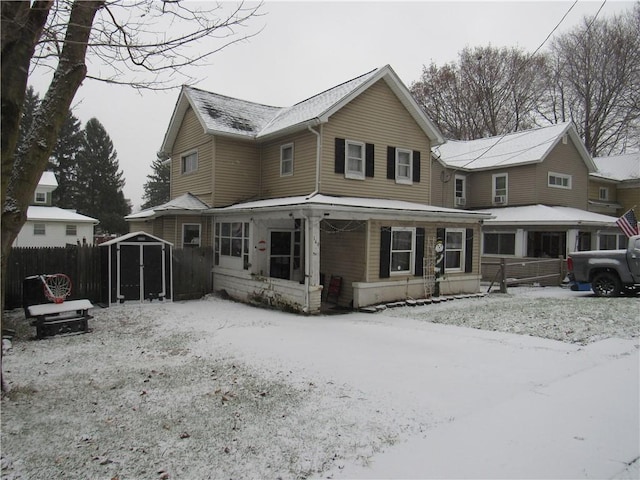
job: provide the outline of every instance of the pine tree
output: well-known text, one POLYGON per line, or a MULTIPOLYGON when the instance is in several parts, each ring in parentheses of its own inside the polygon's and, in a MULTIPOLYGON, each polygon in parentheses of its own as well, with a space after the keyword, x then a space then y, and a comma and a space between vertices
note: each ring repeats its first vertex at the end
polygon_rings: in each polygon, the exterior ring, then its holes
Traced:
POLYGON ((152 173, 147 176, 147 181, 144 185, 144 193, 143 198, 145 201, 142 206, 142 210, 166 203, 170 198, 170 164, 164 161, 160 158, 156 158, 152 164, 152 173))
POLYGON ((53 193, 53 204, 61 208, 76 209, 79 195, 77 180, 77 157, 82 145, 82 133, 80 121, 69 111, 67 118, 60 131, 56 144, 49 161, 49 167, 54 173, 58 182, 58 187, 53 193))
POLYGON ((122 173, 119 169, 117 155, 112 142, 104 127, 96 118, 92 118, 86 124, 83 137, 81 150, 78 155, 78 186, 80 193, 77 203, 78 210, 83 214, 96 218, 100 221, 98 228, 104 233, 121 234, 129 231, 124 217, 132 211, 124 196, 122 189, 125 183, 122 173))

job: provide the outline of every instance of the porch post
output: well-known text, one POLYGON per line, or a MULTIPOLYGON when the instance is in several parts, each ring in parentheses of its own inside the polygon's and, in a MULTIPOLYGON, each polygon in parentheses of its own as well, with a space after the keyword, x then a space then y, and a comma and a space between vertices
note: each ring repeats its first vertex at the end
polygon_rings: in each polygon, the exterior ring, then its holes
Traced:
POLYGON ((311 213, 306 217, 305 228, 305 281, 307 302, 306 306, 308 313, 314 313, 320 310, 320 302, 321 292, 319 288, 320 276, 320 226, 321 216, 311 213))

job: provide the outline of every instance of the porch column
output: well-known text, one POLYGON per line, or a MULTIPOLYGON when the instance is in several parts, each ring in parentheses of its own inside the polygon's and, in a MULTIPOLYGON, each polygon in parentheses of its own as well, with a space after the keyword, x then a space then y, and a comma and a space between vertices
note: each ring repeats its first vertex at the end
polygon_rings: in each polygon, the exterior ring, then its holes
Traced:
POLYGON ((524 229, 517 229, 515 236, 515 253, 514 251, 516 257, 527 257, 526 232, 524 229))
POLYGON ((305 257, 306 269, 305 275, 308 280, 308 285, 313 286, 319 285, 320 281, 320 225, 321 217, 312 214, 307 218, 305 235, 306 241, 305 240, 306 253, 305 257))
POLYGON ((566 258, 570 252, 577 251, 577 243, 579 235, 579 229, 568 229, 566 235, 566 248, 563 256, 566 258))

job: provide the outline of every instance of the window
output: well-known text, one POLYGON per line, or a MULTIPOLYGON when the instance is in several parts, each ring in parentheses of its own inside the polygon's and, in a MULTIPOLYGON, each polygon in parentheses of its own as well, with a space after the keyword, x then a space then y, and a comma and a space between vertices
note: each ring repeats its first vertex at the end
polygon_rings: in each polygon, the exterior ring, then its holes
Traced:
POLYGON ((200 230, 201 228, 200 224, 183 224, 183 248, 194 247, 200 247, 200 230))
POLYGON ((483 244, 484 245, 483 252, 484 254, 507 255, 515 255, 515 233, 485 233, 483 244))
POLYGON ((46 235, 46 225, 42 223, 35 223, 34 226, 33 234, 36 235, 46 235))
POLYGON ((446 229, 445 246, 445 267, 446 271, 463 271, 465 264, 464 252, 465 240, 465 229, 446 229))
POLYGON ((283 176, 293 175, 293 143, 281 146, 280 153, 280 175, 283 176))
POLYGON ((296 226, 295 230, 286 230, 270 231, 270 238, 269 271, 269 277, 279 278, 287 280, 295 280, 300 278, 301 258, 301 238, 300 221, 296 219, 296 226))
POLYGON ((493 190, 492 188, 493 198, 493 204, 506 204, 508 200, 508 176, 505 172, 505 174, 495 174, 492 176, 493 190))
POLYGON ((39 191, 35 192, 35 203, 42 203, 40 204, 46 203, 46 193, 44 192, 37 192, 39 191))
POLYGON ((395 170, 396 174, 396 178, 395 179, 397 183, 412 184, 413 158, 412 151, 404 149, 398 148, 396 150, 396 160, 395 158, 396 166, 395 170))
POLYGON ((364 143, 349 141, 347 139, 346 143, 345 154, 345 177, 353 179, 365 179, 365 145, 364 143))
POLYGON ((455 206, 466 206, 466 177, 461 175, 455 175, 455 187, 454 185, 455 190, 454 194, 455 206))
POLYGON ((391 231, 390 274, 412 274, 414 266, 413 258, 415 247, 415 228, 407 228, 393 227, 391 231))
POLYGON ((622 234, 616 234, 613 233, 609 234, 600 234, 598 238, 598 248, 601 250, 606 250, 627 249, 627 239, 626 235, 622 234))
POLYGON ((215 230, 215 261, 216 265, 221 265, 220 256, 242 258, 243 267, 246 271, 249 267, 249 223, 237 222, 228 222, 226 223, 216 223, 215 230))
POLYGON ((601 200, 605 201, 609 200, 609 192, 607 187, 599 187, 599 200, 601 200))
POLYGON ((548 187, 558 188, 571 189, 571 179, 572 179, 571 175, 549 172, 548 177, 548 187))
POLYGON ((73 225, 69 224, 67 225, 66 226, 66 235, 69 236, 77 236, 77 225, 73 225))
POLYGON ((190 173, 196 171, 198 168, 198 156, 197 152, 192 152, 182 156, 181 161, 181 172, 184 174, 190 173))

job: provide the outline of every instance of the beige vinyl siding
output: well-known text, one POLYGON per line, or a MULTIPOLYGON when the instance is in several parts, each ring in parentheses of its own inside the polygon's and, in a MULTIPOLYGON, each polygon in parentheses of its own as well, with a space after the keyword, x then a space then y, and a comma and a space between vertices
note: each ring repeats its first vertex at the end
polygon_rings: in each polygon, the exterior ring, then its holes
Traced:
POLYGON ((129 232, 139 232, 141 231, 155 236, 154 230, 154 225, 153 221, 149 222, 145 221, 134 221, 129 223, 129 232))
POLYGON ((617 189, 617 201, 623 207, 618 212, 619 216, 623 214, 631 208, 634 208, 638 217, 638 212, 640 209, 640 186, 636 185, 637 186, 622 186, 617 189))
POLYGON ((469 194, 467 198, 467 204, 466 208, 487 208, 493 206, 493 175, 507 174, 508 178, 507 183, 507 204, 501 206, 511 206, 533 204, 539 202, 537 194, 535 181, 536 177, 536 165, 525 165, 521 166, 508 168, 497 170, 490 170, 475 172, 467 174, 467 187, 469 194))
POLYGON ((213 157, 213 137, 206 134, 191 107, 186 113, 174 143, 171 158, 171 171, 170 194, 172 199, 189 192, 198 197, 208 204, 212 204, 212 179, 213 157), (182 175, 182 156, 196 150, 198 154, 198 170, 182 175))
POLYGON ((317 136, 308 131, 284 137, 261 146, 261 157, 262 173, 261 182, 261 197, 266 198, 286 197, 311 193, 315 189, 316 167, 317 136), (293 174, 285 176, 280 175, 281 146, 293 143, 293 174))
POLYGON ((216 161, 214 175, 214 184, 213 207, 221 207, 257 198, 259 191, 258 186, 261 173, 259 151, 256 143, 250 140, 243 141, 217 136, 215 144, 215 155, 216 161))
POLYGON ((322 194, 388 198, 428 204, 429 200, 430 180, 430 143, 428 138, 388 86, 384 80, 380 80, 333 115, 323 127, 322 161, 320 190, 322 194), (375 145, 375 177, 362 180, 345 179, 344 174, 334 174, 335 150, 335 137, 375 145), (387 146, 421 151, 421 181, 412 185, 396 184, 394 180, 387 180, 387 146))
POLYGON ((560 141, 552 150, 541 164, 537 164, 537 184, 533 187, 537 189, 539 197, 536 203, 572 207, 586 210, 588 206, 588 168, 570 138, 566 145, 560 141), (548 187, 548 176, 550 172, 571 176, 572 189, 548 187))
POLYGON ((617 200, 616 193, 617 188, 615 184, 610 182, 594 180, 591 176, 588 183, 588 199, 595 201, 601 201, 599 196, 601 187, 608 189, 608 197, 606 201, 610 202, 614 202, 617 200))
MULTIPOLYGON (((320 268, 325 277, 325 288, 328 288, 331 276, 342 276, 342 286, 338 304, 345 306, 349 306, 353 300, 353 292, 352 283, 365 280, 366 250, 366 225, 364 224, 353 230, 352 222, 346 221, 323 221, 321 225, 321 253, 320 268), (336 233, 342 228, 346 228, 344 232, 336 233)), ((324 294, 326 299, 326 290, 324 294)))

